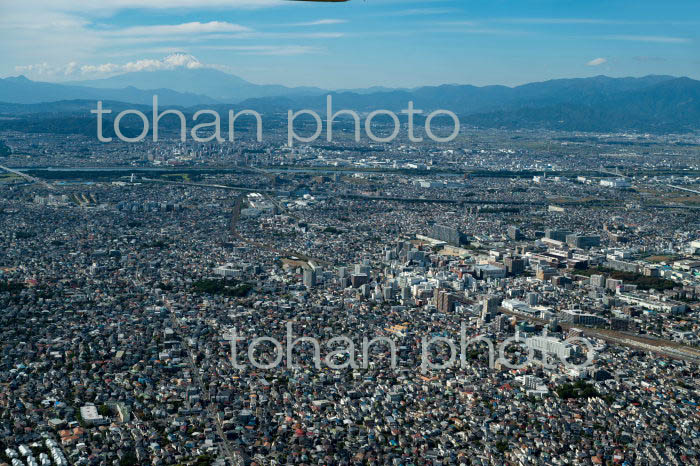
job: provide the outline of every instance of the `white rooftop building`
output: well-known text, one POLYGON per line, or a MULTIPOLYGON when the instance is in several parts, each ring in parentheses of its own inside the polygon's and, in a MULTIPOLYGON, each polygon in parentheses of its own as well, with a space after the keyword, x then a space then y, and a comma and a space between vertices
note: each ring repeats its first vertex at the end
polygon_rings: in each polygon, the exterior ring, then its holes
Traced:
POLYGON ((95 405, 88 405, 80 407, 80 414, 84 422, 88 424, 94 425, 98 425, 107 424, 108 420, 99 414, 95 405))

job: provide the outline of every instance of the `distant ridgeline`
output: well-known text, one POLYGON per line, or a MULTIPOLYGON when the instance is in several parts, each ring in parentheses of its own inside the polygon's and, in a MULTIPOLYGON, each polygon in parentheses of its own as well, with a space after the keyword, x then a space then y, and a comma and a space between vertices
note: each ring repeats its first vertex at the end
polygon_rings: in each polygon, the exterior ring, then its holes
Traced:
MULTIPOLYGON (((89 113, 99 99, 116 114, 127 108, 134 108, 148 114, 154 94, 158 94, 162 107, 180 108, 188 118, 204 105, 224 115, 232 108, 237 111, 243 108, 257 111, 265 116, 264 121, 272 130, 284 126, 275 117, 286 117, 288 110, 310 109, 320 113, 326 108, 326 96, 332 95, 334 108, 366 112, 383 109, 399 113, 410 100, 427 114, 436 109, 450 110, 459 116, 463 124, 481 128, 530 129, 600 132, 634 131, 660 134, 698 131, 700 127, 700 81, 684 77, 650 75, 638 78, 614 78, 599 76, 589 78, 561 79, 526 84, 514 87, 457 85, 428 86, 411 89, 357 89, 350 91, 333 91, 316 88, 292 88, 276 85, 257 85, 217 70, 179 70, 136 74, 128 73, 103 81, 87 81, 70 85, 32 81, 23 77, 0 79, 0 114, 13 117, 0 120, 0 129, 34 133, 80 134, 94 135, 94 116, 89 113)), ((164 128, 176 124, 177 119, 163 119, 164 128)), ((105 121, 105 136, 110 137, 111 122, 105 121)))

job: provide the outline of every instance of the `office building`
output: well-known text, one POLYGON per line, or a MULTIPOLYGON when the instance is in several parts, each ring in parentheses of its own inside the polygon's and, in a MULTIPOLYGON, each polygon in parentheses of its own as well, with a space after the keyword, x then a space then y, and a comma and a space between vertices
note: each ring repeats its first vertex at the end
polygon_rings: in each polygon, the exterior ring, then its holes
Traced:
POLYGON ((572 233, 571 231, 563 230, 545 229, 545 238, 548 239, 563 242, 565 242, 567 235, 571 235, 572 233))
POLYGON ((569 343, 560 340, 554 337, 542 336, 537 336, 526 339, 526 344, 530 350, 539 351, 543 357, 550 356, 555 356, 563 361, 575 353, 575 347, 569 343))
POLYGON ((353 288, 358 288, 363 285, 368 283, 369 279, 368 275, 366 274, 355 274, 351 275, 351 283, 353 288))
POLYGON ((496 317, 495 322, 495 326, 497 331, 500 332, 505 332, 508 330, 509 326, 509 318, 506 314, 501 314, 496 317))
POLYGON ((524 239, 524 235, 521 232, 519 228, 514 226, 509 226, 507 229, 507 235, 510 239, 515 241, 519 241, 524 239))
POLYGON ((312 269, 304 269, 303 276, 303 283, 306 288, 313 288, 316 284, 316 271, 312 269))
POLYGON ((458 229, 444 225, 435 224, 431 228, 428 234, 429 237, 445 242, 451 245, 458 246, 466 242, 464 236, 458 229))
POLYGON ((481 318, 483 322, 490 322, 496 314, 501 300, 497 297, 491 296, 487 296, 482 302, 482 307, 481 318))
POLYGON ((618 279, 608 278, 605 283, 605 288, 612 291, 616 291, 618 287, 623 285, 623 281, 618 279))
POLYGON ((581 249, 588 249, 592 247, 600 246, 600 236, 587 236, 572 234, 566 236, 566 242, 569 246, 581 249))
POLYGON ((454 312, 455 304, 457 301, 455 294, 441 289, 436 289, 436 306, 439 312, 446 313, 450 313, 454 312))
POLYGON ((538 304, 539 300, 539 295, 534 292, 530 292, 526 294, 527 304, 530 306, 535 306, 538 304))
POLYGON ((525 269, 525 265, 524 260, 520 258, 516 258, 509 256, 504 259, 504 263, 506 267, 507 274, 511 276, 515 276, 519 275, 523 273, 525 269))
POLYGON ((479 265, 475 267, 477 274, 480 279, 497 278, 504 278, 506 275, 506 268, 500 267, 490 264, 484 265, 479 265))
POLYGON ((591 275, 590 278, 590 284, 593 286, 600 288, 604 288, 606 284, 606 279, 604 275, 591 275))

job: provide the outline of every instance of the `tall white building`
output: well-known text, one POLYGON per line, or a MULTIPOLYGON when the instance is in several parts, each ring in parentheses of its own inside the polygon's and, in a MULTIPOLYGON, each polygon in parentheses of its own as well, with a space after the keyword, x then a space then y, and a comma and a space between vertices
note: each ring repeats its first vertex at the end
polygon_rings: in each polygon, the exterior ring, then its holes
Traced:
POLYGON ((529 349, 541 352, 543 356, 547 355, 556 356, 562 361, 568 358, 576 352, 574 346, 569 343, 560 340, 554 337, 542 336, 527 338, 526 343, 529 349))

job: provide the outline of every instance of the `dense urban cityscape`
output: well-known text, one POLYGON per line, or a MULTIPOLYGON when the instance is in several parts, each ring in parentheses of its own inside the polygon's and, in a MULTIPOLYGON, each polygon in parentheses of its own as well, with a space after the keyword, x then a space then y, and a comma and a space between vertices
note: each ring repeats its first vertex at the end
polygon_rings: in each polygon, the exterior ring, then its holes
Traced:
POLYGON ((490 0, 25 0, 0 2, 0 466, 700 466, 700 3, 696 0, 490 0))
POLYGON ((0 414, 1 459, 7 464, 106 465, 155 464, 699 464, 698 396, 700 260, 700 180, 696 137, 483 130, 467 129, 451 144, 424 143, 356 144, 352 140, 290 148, 273 135, 260 144, 252 137, 235 144, 184 144, 174 137, 157 143, 104 145, 88 137, 8 132, 1 135, 12 153, 2 158, 0 300, 3 309, 0 414), (444 342, 454 339, 459 355, 444 342))

